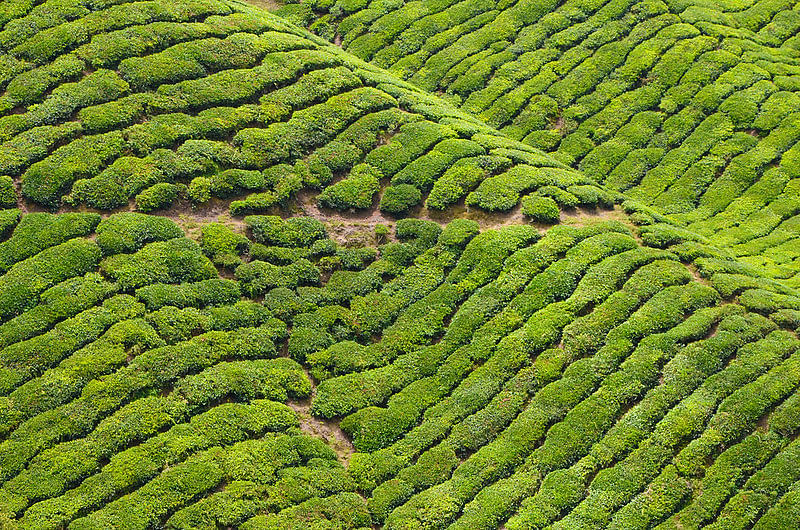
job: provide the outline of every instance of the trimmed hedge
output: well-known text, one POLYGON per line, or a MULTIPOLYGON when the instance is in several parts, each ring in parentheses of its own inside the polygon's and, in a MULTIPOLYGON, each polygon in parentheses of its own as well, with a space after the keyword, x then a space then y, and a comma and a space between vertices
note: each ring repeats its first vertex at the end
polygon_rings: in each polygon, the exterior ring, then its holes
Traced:
POLYGON ((97 235, 96 241, 105 256, 117 254, 134 252, 140 249, 147 243, 158 241, 164 241, 183 236, 183 231, 172 221, 166 218, 141 214, 134 212, 126 212, 112 215, 100 222, 96 231, 97 235))
POLYGON ((228 227, 220 223, 211 223, 204 225, 201 229, 201 233, 200 244, 205 254, 209 256, 215 264, 230 268, 234 268, 242 262, 240 256, 248 251, 250 247, 250 241, 242 235, 234 232, 228 227))
POLYGON ((59 244, 76 237, 87 235, 93 231, 100 221, 100 217, 95 214, 72 213, 57 215, 42 213, 33 213, 22 217, 16 226, 10 238, 0 244, 0 273, 8 270, 17 262, 32 256, 45 249, 59 244))
POLYGON ((207 257, 203 255, 199 246, 194 242, 182 237, 147 244, 135 253, 130 255, 120 254, 105 258, 100 264, 100 270, 118 283, 123 290, 131 290, 152 283, 176 283, 189 282, 207 279, 217 276, 216 269, 207 257))
POLYGON ((21 219, 21 211, 16 208, 8 209, 0 210, 0 242, 1 242, 8 238, 21 219))
POLYGON ((419 189, 410 184, 395 184, 385 188, 379 204, 380 210, 391 214, 402 214, 407 212, 407 211, 421 202, 422 195, 419 189))
POLYGON ((235 273, 244 293, 251 297, 263 295, 273 288, 280 287, 294 288, 303 285, 311 285, 318 284, 320 280, 320 272, 312 263, 302 258, 289 265, 279 266, 260 261, 254 261, 238 266, 235 273))
POLYGON ((381 174, 378 170, 366 164, 362 164, 354 167, 346 178, 324 189, 318 197, 318 201, 321 205, 342 210, 353 208, 358 209, 369 209, 372 205, 374 195, 379 191, 381 174))
POLYGON ((560 211, 557 203, 552 198, 532 195, 528 195, 522 199, 522 203, 521 210, 523 215, 532 219, 533 221, 545 223, 557 223, 560 219, 560 211))
POLYGON ((229 403, 220 405, 191 418, 189 422, 176 425, 162 434, 118 454, 98 473, 88 478, 77 488, 67 491, 64 495, 38 503, 26 512, 24 518, 25 523, 44 526, 57 526, 73 519, 87 508, 98 507, 104 502, 123 492, 125 488, 141 484, 158 475, 163 469, 165 462, 175 464, 182 460, 183 456, 221 444, 230 444, 270 432, 279 432, 297 424, 296 416, 287 406, 273 402, 258 400, 250 404, 229 403))
POLYGON ((159 183, 148 188, 136 195, 135 200, 137 210, 146 213, 166 208, 172 205, 178 197, 180 190, 180 186, 169 183, 159 183))
POLYGON ((44 250, 32 257, 16 262, 0 279, 0 323, 5 321, 36 305, 42 292, 54 285, 68 278, 79 276, 96 269, 101 259, 101 249, 92 241, 75 238, 44 250))
POLYGON ((308 247, 316 240, 327 238, 327 233, 325 227, 320 221, 309 217, 294 217, 284 220, 277 216, 247 216, 244 220, 252 232, 254 239, 260 243, 288 247, 308 247))
POLYGON ((148 310, 153 311, 168 306, 181 308, 188 307, 195 307, 202 308, 208 306, 218 306, 231 304, 239 300, 241 296, 239 284, 231 280, 213 278, 193 283, 189 282, 176 285, 159 283, 142 287, 136 290, 136 298, 144 303, 148 310))
POLYGON ((787 2, 764 0, 727 6, 656 2, 385 2, 313 0, 281 11, 342 46, 330 45, 273 15, 218 0, 50 2, 6 0, 0 11, 0 205, 0 269, 0 520, 4 526, 40 528, 152 527, 625 528, 669 527, 756 528, 797 526, 798 376, 800 169, 796 8, 787 2), (404 218, 363 237, 340 246, 338 226, 295 214, 310 201, 340 210, 373 208, 378 193, 381 212, 401 217, 423 206, 435 221, 404 218), (158 210, 188 198, 194 212, 181 222, 134 213, 19 214, 19 208, 158 210), (518 210, 536 223, 557 223, 564 209, 580 208, 566 226, 508 225, 498 213, 518 210), (189 219, 217 215, 221 210, 245 217, 245 231, 189 219))
POLYGON ((12 178, 7 176, 0 176, 0 208, 12 208, 17 206, 18 200, 16 189, 12 178))

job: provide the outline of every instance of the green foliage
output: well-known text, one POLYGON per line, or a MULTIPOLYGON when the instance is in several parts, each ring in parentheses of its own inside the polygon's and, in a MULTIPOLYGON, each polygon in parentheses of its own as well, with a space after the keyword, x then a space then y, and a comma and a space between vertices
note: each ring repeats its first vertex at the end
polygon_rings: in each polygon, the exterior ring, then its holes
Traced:
POLYGON ((236 268, 236 276, 241 284, 243 292, 249 297, 264 295, 270 290, 277 287, 287 287, 294 288, 300 285, 311 285, 319 283, 320 277, 319 270, 309 261, 301 258, 289 265, 279 266, 260 261, 253 261, 243 264, 236 268))
POLYGON ((100 219, 96 214, 72 213, 60 215, 55 215, 44 213, 34 213, 29 215, 25 215, 15 227, 11 236, 8 240, 0 244, 0 271, 5 272, 16 263, 34 255, 43 250, 69 240, 75 237, 87 235, 97 226, 100 219))
POLYGON ((315 0, 279 8, 287 20, 238 3, 220 1, 8 0, 0 4, 0 451, 0 526, 31 528, 618 528, 793 528, 798 527, 800 327, 800 130, 798 66, 800 16, 791 1, 498 2, 315 0), (380 214, 341 213, 342 223, 296 215, 312 203, 341 210, 372 208, 383 184, 380 213, 402 217, 424 204, 427 220, 408 218, 372 226, 380 214), (147 214, 188 198, 193 211, 176 222, 147 214), (536 223, 566 223, 552 228, 510 223, 504 213, 517 210, 536 223), (245 216, 242 231, 219 215, 245 216), (132 209, 110 215, 85 212, 132 209))
POLYGON ((373 197, 380 189, 380 172, 365 163, 354 167, 348 177, 324 189, 317 198, 321 205, 342 210, 351 208, 360 209, 366 209, 372 207, 373 197))
POLYGON ((557 223, 560 218, 560 211, 557 203, 552 198, 534 195, 528 195, 523 198, 521 202, 521 208, 522 214, 537 222, 548 223, 557 223))
POLYGON ((215 174, 210 177, 202 176, 194 178, 188 186, 188 196, 195 203, 200 204, 208 202, 212 197, 223 198, 229 198, 248 190, 260 190, 265 188, 269 177, 259 171, 236 169, 229 169, 215 174))
POLYGON ((191 240, 181 237, 158 242, 147 243, 142 249, 131 255, 121 254, 105 258, 100 265, 101 271, 113 279, 125 290, 135 289, 151 283, 177 283, 197 281, 211 278, 217 275, 216 269, 207 257, 203 255, 199 246, 191 240))
POLYGON ((461 199, 473 188, 486 178, 486 172, 483 168, 471 165, 456 165, 446 171, 442 177, 435 182, 431 191, 425 203, 426 207, 436 210, 443 210, 448 206, 457 202, 461 199))
POLYGON ((240 234, 235 233, 232 229, 221 223, 210 223, 202 226, 200 243, 204 253, 210 257, 215 264, 233 269, 241 263, 241 255, 249 250, 250 242, 247 238, 240 234))
POLYGON ((442 232, 442 228, 432 221, 413 219, 402 219, 397 222, 395 226, 395 233, 397 238, 402 241, 407 242, 421 250, 430 248, 434 245, 442 232))
POLYGON ((135 198, 137 210, 145 213, 161 209, 166 208, 173 204, 178 197, 180 188, 177 185, 168 183, 160 183, 152 186, 139 193, 135 198))
POLYGON ((148 243, 156 241, 164 241, 183 236, 183 231, 171 220, 163 217, 153 216, 132 212, 125 212, 110 216, 102 221, 97 227, 97 236, 96 240, 104 255, 110 255, 135 252, 148 243))
POLYGON ((183 283, 179 285, 173 285, 160 283, 142 287, 136 290, 136 298, 144 303, 148 310, 152 311, 167 306, 182 308, 187 307, 201 307, 233 304, 240 299, 241 295, 240 289, 237 283, 231 280, 213 278, 192 283, 183 283))
POLYGON ((315 241, 326 237, 326 229, 319 220, 308 217, 294 217, 284 220, 277 216, 248 216, 244 220, 252 232, 255 240, 261 243, 289 247, 303 247, 308 246, 315 241))
POLYGON ((0 241, 5 240, 12 232, 21 219, 21 211, 16 208, 8 209, 0 210, 0 241))
POLYGON ((0 320, 4 321, 36 305, 40 294, 53 285, 73 276, 81 276, 95 268, 100 260, 100 250, 94 242, 77 238, 46 249, 34 256, 21 261, 12 266, 0 280, 0 320))
POLYGON ((421 202, 422 195, 419 189, 410 184, 397 184, 386 187, 381 198, 379 207, 381 211, 396 215, 406 213, 407 211, 421 202))
POLYGON ((378 243, 382 243, 386 240, 389 235, 390 231, 386 225, 380 223, 376 225, 374 230, 376 239, 378 243))
POLYGON ((211 182, 209 178, 205 177, 197 177, 192 180, 187 189, 187 194, 191 201, 194 203, 200 204, 208 202, 211 198, 211 182))
POLYGON ((14 208, 17 204, 17 195, 13 180, 11 177, 5 176, 0 176, 0 208, 14 208))
POLYGON ((480 226, 476 221, 464 219, 455 219, 449 223, 439 235, 437 242, 442 245, 450 247, 462 248, 466 246, 470 240, 477 236, 480 230, 480 226))
POLYGON ((271 528, 301 528, 306 525, 309 520, 314 520, 330 528, 355 528, 368 527, 371 522, 371 518, 363 499, 355 493, 342 493, 329 497, 311 499, 276 514, 254 517, 243 525, 242 529, 271 528))
POLYGON ((99 135, 85 137, 59 148, 45 159, 32 165, 21 177, 21 188, 23 195, 34 201, 55 208, 60 202, 61 198, 76 180, 91 176, 123 152, 124 140, 119 132, 111 132, 99 135))

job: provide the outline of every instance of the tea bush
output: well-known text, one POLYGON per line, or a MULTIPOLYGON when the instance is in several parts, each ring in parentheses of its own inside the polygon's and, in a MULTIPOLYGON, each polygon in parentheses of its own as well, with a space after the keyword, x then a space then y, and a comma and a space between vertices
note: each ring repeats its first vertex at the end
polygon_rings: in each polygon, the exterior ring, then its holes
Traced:
POLYGON ((389 186, 385 189, 380 201, 379 207, 381 211, 391 214, 401 214, 406 212, 413 207, 420 203, 422 195, 419 189, 410 184, 397 184, 389 186))

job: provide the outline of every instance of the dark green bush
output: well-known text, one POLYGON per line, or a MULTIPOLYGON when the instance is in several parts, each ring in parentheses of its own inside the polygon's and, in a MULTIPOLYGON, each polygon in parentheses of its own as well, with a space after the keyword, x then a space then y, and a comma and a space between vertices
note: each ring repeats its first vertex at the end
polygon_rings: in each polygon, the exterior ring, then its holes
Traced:
POLYGON ((430 193, 425 203, 426 207, 436 210, 443 210, 450 205, 455 203, 462 199, 470 191, 487 177, 486 169, 472 165, 463 164, 465 165, 455 165, 449 169, 434 183, 430 193))
POLYGON ((402 241, 407 242, 420 249, 427 249, 433 246, 437 241, 443 229, 437 224, 431 221, 415 219, 402 219, 397 222, 395 228, 395 233, 397 238, 402 241))
MULTIPOLYGON (((110 465, 104 466, 101 472, 90 477, 77 488, 66 492, 64 500, 68 501, 64 508, 57 510, 51 501, 39 505, 26 515, 27 521, 35 525, 60 525, 76 518, 89 506, 99 506, 133 488, 159 476, 165 463, 174 467, 183 460, 185 453, 175 449, 180 446, 193 453, 218 445, 226 445, 252 438, 257 438, 271 432, 281 432, 297 424, 296 416, 287 406, 273 401, 257 400, 251 403, 228 403, 220 405, 191 418, 189 422, 179 424, 147 440, 141 445, 122 452, 110 465)), ((96 524, 101 524, 107 511, 97 515, 96 524)), ((164 494, 156 494, 153 498, 164 498, 164 494)), ((85 518, 82 523, 91 524, 85 518)), ((202 479, 195 483, 206 483, 202 479)))
POLYGON ((380 243, 385 243, 390 233, 389 227, 383 224, 377 223, 374 230, 377 243, 382 244, 380 243))
POLYGON ((0 271, 4 272, 17 262, 34 255, 43 250, 61 243, 75 237, 88 235, 98 224, 99 216, 95 214, 73 213, 68 213, 57 215, 37 212, 23 216, 10 238, 6 241, 0 244, 0 271))
POLYGON ((177 283, 197 281, 217 277, 217 270, 195 242, 184 238, 175 238, 165 241, 159 241, 147 244, 139 251, 130 255, 121 254, 105 258, 100 265, 101 271, 118 282, 122 289, 128 290, 138 288, 151 283, 177 283))
MULTIPOLYGON (((13 395, 18 406, 33 396, 23 383, 36 375, 41 370, 66 358, 93 341, 97 340, 109 327, 122 320, 139 317, 144 313, 144 306, 127 295, 114 296, 105 301, 101 305, 80 311, 82 306, 86 307, 105 293, 90 290, 98 286, 93 279, 91 284, 73 295, 54 300, 52 293, 60 292, 59 284, 44 293, 42 299, 47 301, 42 310, 34 309, 6 322, 2 327, 2 339, 5 349, 2 355, 5 366, 0 377, 4 391, 11 392, 15 386, 21 385, 13 395), (36 332, 53 323, 54 319, 65 316, 74 311, 80 312, 54 325, 53 329, 37 335, 36 332), (65 309, 60 303, 70 303, 76 295, 86 295, 86 300, 65 309), (47 318, 38 320, 42 315, 47 318)), ((13 425, 6 416, 1 430, 5 431, 13 425)), ((73 287, 77 279, 64 281, 69 287, 73 287)), ((54 380, 45 380, 39 384, 52 384, 54 380)))
POLYGON ((230 214, 233 216, 240 216, 253 213, 262 213, 268 211, 273 206, 277 204, 280 200, 276 194, 270 191, 259 193, 254 193, 249 195, 243 200, 239 200, 231 201, 230 206, 230 214))
POLYGON ((81 276, 95 269, 100 261, 100 250, 94 242, 77 238, 46 249, 34 256, 21 261, 12 266, 4 276, 0 277, 0 321, 4 321, 36 305, 40 294, 50 287, 70 277, 81 276))
MULTIPOLYGON (((241 193, 245 190, 262 190, 265 186, 265 175, 259 171, 236 169, 231 169, 217 173, 210 178, 208 190, 212 196, 223 198, 227 198, 241 193)), ((193 185, 198 179, 192 181, 193 185)))
POLYGON ((313 498, 275 514, 257 516, 247 521, 240 527, 244 530, 251 530, 261 528, 300 528, 307 525, 310 520, 330 528, 358 528, 369 527, 372 520, 364 499, 355 493, 340 493, 324 498, 313 498))
POLYGON ((566 191, 577 197, 581 205, 594 206, 599 206, 608 208, 613 206, 615 202, 613 195, 603 189, 590 185, 576 185, 567 187, 566 191))
POLYGON ((212 193, 212 187, 211 180, 207 177, 195 177, 188 186, 187 195, 191 201, 196 204, 202 204, 207 202, 211 199, 212 193))
POLYGON ((95 273, 90 273, 82 277, 71 278, 53 286, 40 296, 39 304, 35 307, 0 326, 0 347, 31 338, 46 331, 55 324, 90 308, 115 292, 116 288, 113 284, 103 281, 101 276, 95 273))
POLYGON ((377 256, 377 252, 374 248, 366 247, 361 248, 346 248, 338 250, 336 255, 341 261, 342 268, 346 270, 363 270, 367 265, 375 260, 377 256))
POLYGON ((478 235, 480 227, 476 221, 464 219, 455 219, 448 224, 438 236, 438 243, 442 245, 462 248, 466 246, 468 242, 478 235))
POLYGON ((4 241, 13 231, 21 219, 21 211, 16 208, 8 209, 0 210, 0 242, 4 241))
POLYGON ((32 165, 21 177, 21 189, 23 196, 48 207, 56 207, 60 202, 62 195, 66 194, 75 181, 99 173, 100 169, 122 154, 124 147, 124 141, 119 130, 108 133, 84 137, 59 148, 45 159, 32 165))
POLYGON ((294 288, 300 285, 314 285, 320 282, 320 271, 308 260, 302 258, 289 265, 279 266, 260 261, 253 261, 243 264, 236 268, 236 276, 240 283, 245 294, 251 297, 263 295, 272 289, 278 287, 285 287, 294 288))
POLYGON ((232 280, 213 278, 193 283, 183 283, 179 285, 164 284, 160 283, 142 287, 136 290, 136 297, 145 304, 148 310, 153 311, 165 306, 171 306, 180 308, 187 307, 201 307, 232 304, 240 299, 241 293, 238 284, 232 280))
POLYGON ((270 310, 272 314, 284 321, 291 322, 293 316, 303 309, 302 303, 300 299, 294 291, 286 287, 278 287, 271 290, 264 295, 263 305, 270 310))

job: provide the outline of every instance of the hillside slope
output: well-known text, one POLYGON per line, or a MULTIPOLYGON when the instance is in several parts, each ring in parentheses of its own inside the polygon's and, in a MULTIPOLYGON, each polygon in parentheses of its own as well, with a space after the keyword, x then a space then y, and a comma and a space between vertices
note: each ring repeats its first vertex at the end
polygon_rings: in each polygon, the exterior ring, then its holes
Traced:
MULTIPOLYGON (((50 208, 83 205, 100 209, 125 208, 134 197, 143 212, 169 205, 180 191, 173 183, 188 185, 188 194, 196 205, 213 198, 240 198, 231 205, 232 215, 262 211, 291 199, 303 188, 320 189, 337 180, 319 199, 328 207, 369 209, 376 203, 380 187, 392 186, 382 196, 381 210, 399 214, 419 204, 430 191, 429 207, 441 210, 482 186, 466 202, 488 210, 509 210, 519 202, 520 194, 544 188, 541 194, 571 204, 611 204, 614 197, 592 186, 592 181, 530 147, 502 136, 485 124, 353 58, 274 17, 216 0, 193 0, 189 2, 88 2, 74 13, 54 11, 49 2, 23 10, 0 31, 3 71, 0 101, 0 173, 19 179, 22 198, 50 208)), ((554 200, 539 201, 537 211, 558 217, 554 200)))
POLYGON ((396 222, 395 238, 378 247, 345 248, 330 239, 322 222, 308 217, 247 216, 249 239, 216 222, 202 226, 199 246, 169 219, 135 213, 112 215, 35 213, 24 216, 0 250, 7 271, 0 279, 0 511, 20 528, 302 528, 312 519, 325 528, 355 528, 385 523, 386 528, 494 528, 504 521, 507 528, 646 528, 650 527, 789 528, 799 520, 796 503, 800 384, 800 299, 772 281, 740 274, 738 262, 721 258, 704 245, 614 221, 540 231, 524 224, 479 232, 476 221, 454 220, 445 227, 412 218, 396 222), (221 279, 211 260, 236 272, 221 279))
POLYGON ((554 157, 610 188, 651 206, 759 268, 763 274, 797 283, 800 253, 798 242, 800 163, 800 102, 798 98, 800 67, 800 9, 796 2, 754 0, 711 2, 675 0, 461 1, 428 0, 404 2, 340 0, 336 2, 314 1, 284 8, 290 19, 307 22, 316 32, 341 42, 344 49, 430 91, 442 91, 450 100, 511 137, 551 152, 554 157))
MULTIPOLYGON (((645 528, 788 529, 800 527, 800 337, 800 298, 791 274, 765 274, 763 265, 664 209, 648 195, 614 186, 607 173, 592 173, 554 149, 549 155, 461 108, 347 52, 272 14, 224 0, 8 0, 0 5, 0 208, 0 317, 0 526, 25 529, 174 528, 464 528, 645 528)), ((355 1, 343 13, 371 12, 355 1)))

